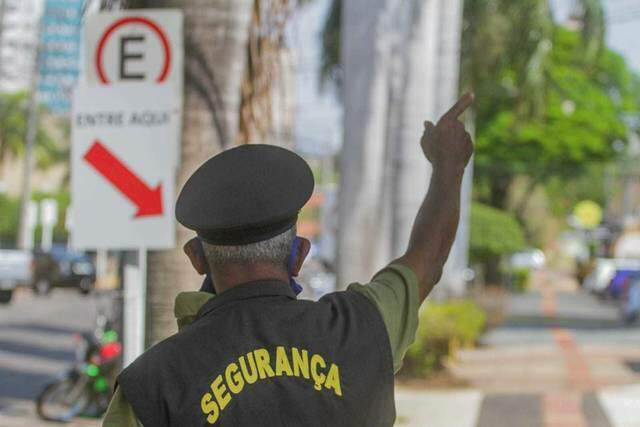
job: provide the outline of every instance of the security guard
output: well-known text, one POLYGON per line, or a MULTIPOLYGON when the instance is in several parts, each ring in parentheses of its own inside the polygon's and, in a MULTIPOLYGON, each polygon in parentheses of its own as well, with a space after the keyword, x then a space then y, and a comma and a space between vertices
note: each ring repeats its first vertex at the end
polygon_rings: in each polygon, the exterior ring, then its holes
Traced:
POLYGON ((205 162, 186 183, 176 203, 177 220, 198 234, 217 294, 198 292, 180 294, 175 302, 180 332, 149 349, 118 376, 118 386, 104 420, 104 426, 345 426, 392 426, 395 420, 393 373, 400 368, 405 351, 416 336, 418 306, 439 279, 455 235, 459 216, 460 190, 464 169, 472 154, 471 138, 457 119, 474 100, 468 93, 435 125, 426 121, 421 147, 434 168, 429 191, 417 215, 407 252, 375 275, 368 285, 351 284, 346 291, 329 294, 315 302, 295 299, 301 287, 294 281, 311 246, 308 240, 296 236, 297 213, 312 195, 313 177, 308 165, 296 154, 276 146, 248 145, 226 151, 205 162))

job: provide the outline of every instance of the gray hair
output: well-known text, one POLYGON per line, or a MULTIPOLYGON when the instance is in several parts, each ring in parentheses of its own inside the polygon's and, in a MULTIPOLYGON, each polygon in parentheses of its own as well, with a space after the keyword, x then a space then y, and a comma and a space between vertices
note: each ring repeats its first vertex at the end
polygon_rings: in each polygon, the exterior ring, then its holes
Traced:
POLYGON ((296 235, 296 225, 283 233, 271 238, 267 240, 245 245, 230 246, 212 245, 202 241, 204 253, 210 266, 218 266, 229 263, 243 264, 266 263, 282 266, 286 269, 289 255, 296 235))

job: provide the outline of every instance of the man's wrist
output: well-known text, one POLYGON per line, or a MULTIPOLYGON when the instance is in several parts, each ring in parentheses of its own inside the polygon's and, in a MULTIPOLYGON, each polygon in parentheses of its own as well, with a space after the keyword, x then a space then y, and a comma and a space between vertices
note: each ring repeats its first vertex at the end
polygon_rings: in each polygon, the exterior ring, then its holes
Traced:
POLYGON ((465 166, 450 164, 439 164, 433 164, 433 174, 444 178, 461 180, 464 174, 465 166))

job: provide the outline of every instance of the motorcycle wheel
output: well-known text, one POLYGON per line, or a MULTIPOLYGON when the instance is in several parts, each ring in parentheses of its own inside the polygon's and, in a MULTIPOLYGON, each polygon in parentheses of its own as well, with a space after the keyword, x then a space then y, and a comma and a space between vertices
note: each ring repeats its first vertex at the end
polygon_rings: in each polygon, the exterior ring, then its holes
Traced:
POLYGON ((60 422, 67 422, 83 412, 89 404, 91 400, 91 390, 89 386, 88 378, 83 375, 74 374, 46 386, 37 398, 37 412, 39 417, 45 420, 60 422))

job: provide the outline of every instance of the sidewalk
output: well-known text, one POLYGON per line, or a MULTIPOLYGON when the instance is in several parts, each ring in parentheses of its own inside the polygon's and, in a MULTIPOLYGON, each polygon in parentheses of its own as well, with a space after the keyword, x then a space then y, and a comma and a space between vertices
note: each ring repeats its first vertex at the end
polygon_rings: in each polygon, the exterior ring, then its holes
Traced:
POLYGON ((509 296, 504 325, 489 332, 483 339, 479 349, 461 351, 457 360, 449 366, 452 373, 470 384, 471 390, 444 392, 417 392, 400 388, 397 393, 399 418, 397 425, 422 426, 539 427, 640 427, 640 373, 636 366, 640 363, 640 328, 625 328, 620 325, 616 309, 582 293, 569 278, 554 273, 540 272, 536 278, 534 287, 529 293, 509 296))

